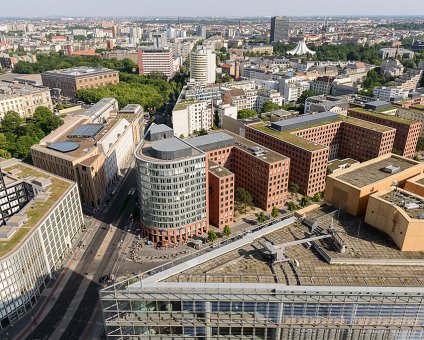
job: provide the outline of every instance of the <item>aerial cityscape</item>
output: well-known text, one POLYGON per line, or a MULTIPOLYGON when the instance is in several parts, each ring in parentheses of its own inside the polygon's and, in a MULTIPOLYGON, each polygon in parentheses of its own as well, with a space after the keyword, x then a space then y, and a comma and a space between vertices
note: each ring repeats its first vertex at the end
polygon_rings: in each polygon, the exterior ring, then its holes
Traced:
POLYGON ((56 5, 49 1, 0 4, 0 340, 144 339, 398 340, 424 340, 424 4, 416 0, 344 3, 323 1, 290 3, 224 2, 144 3, 131 0, 122 5, 105 0, 104 4, 75 1, 56 5))

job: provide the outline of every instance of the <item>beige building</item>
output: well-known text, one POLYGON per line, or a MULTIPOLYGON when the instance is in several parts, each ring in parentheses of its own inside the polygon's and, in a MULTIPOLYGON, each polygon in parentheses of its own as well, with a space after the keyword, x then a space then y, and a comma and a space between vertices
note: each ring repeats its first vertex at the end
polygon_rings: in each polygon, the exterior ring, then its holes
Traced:
POLYGON ((407 109, 409 108, 398 107, 397 109, 396 116, 401 117, 399 118, 407 119, 419 122, 423 123, 422 124, 420 133, 420 137, 424 137, 424 111, 418 110, 414 110, 413 108, 407 109))
POLYGON ((48 71, 41 74, 42 78, 43 84, 51 89, 60 89, 60 95, 68 98, 75 99, 77 91, 84 89, 96 88, 110 84, 114 84, 119 83, 119 71, 113 70, 99 66, 100 67, 88 67, 84 66, 82 67, 48 71))
POLYGON ((364 222, 382 231, 391 237, 400 250, 407 251, 424 252, 424 210, 422 207, 424 203, 423 197, 401 189, 394 190, 390 189, 385 189, 370 196, 364 222))
POLYGON ((0 82, 0 119, 3 119, 4 115, 9 111, 14 111, 20 114, 22 118, 33 116, 37 107, 44 106, 53 111, 53 106, 49 88, 40 86, 23 85, 23 84, 4 82, 0 82))
POLYGON ((344 209, 351 214, 357 216, 365 213, 370 195, 395 186, 404 187, 407 180, 424 172, 424 163, 417 162, 403 157, 392 154, 387 154, 363 163, 352 165, 348 168, 327 176, 325 192, 324 196, 325 200, 340 208, 344 209))
POLYGON ((90 207, 98 207, 113 191, 114 185, 119 177, 123 175, 133 160, 133 154, 135 147, 139 142, 143 127, 143 114, 138 104, 133 107, 126 107, 123 111, 111 112, 109 117, 104 117, 103 123, 96 123, 88 116, 76 116, 60 127, 31 148, 31 154, 35 165, 43 169, 72 180, 78 182, 82 201, 86 205, 90 207))

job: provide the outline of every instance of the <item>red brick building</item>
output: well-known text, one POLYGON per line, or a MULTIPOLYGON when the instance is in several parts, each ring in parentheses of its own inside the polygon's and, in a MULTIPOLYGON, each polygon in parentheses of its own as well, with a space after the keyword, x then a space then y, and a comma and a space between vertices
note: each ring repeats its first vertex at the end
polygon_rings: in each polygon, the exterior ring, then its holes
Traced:
POLYGON ((286 120, 274 123, 268 126, 263 123, 252 124, 245 127, 245 137, 269 148, 290 158, 290 182, 298 184, 300 193, 311 196, 324 190, 327 171, 328 161, 337 158, 351 158, 362 161, 377 157, 391 152, 395 136, 395 129, 352 118, 343 117, 336 114, 323 112, 313 115, 286 120))
POLYGON ((285 205, 288 188, 290 161, 287 157, 263 147, 256 143, 226 131, 187 140, 187 142, 205 152, 210 163, 208 176, 209 200, 209 219, 210 223, 220 228, 233 223, 234 201, 237 188, 243 188, 251 194, 254 204, 265 211, 270 212, 274 206, 281 209, 285 205))
POLYGON ((420 134, 422 123, 415 121, 394 116, 382 114, 365 110, 361 108, 353 108, 348 110, 348 116, 390 127, 396 129, 396 133, 393 148, 393 152, 407 158, 412 158, 415 154, 417 142, 420 134))

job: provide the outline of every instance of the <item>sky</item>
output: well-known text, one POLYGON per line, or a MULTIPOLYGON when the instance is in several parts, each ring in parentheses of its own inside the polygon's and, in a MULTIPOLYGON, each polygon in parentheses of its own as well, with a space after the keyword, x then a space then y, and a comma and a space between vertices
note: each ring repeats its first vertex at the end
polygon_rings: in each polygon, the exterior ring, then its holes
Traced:
POLYGON ((0 17, 26 17, 49 16, 104 16, 108 17, 131 16, 220 16, 267 16, 278 15, 301 16, 341 16, 360 15, 364 16, 379 15, 424 15, 424 0, 294 0, 165 0, 43 0, 18 0, 12 1, 0 0, 0 17))

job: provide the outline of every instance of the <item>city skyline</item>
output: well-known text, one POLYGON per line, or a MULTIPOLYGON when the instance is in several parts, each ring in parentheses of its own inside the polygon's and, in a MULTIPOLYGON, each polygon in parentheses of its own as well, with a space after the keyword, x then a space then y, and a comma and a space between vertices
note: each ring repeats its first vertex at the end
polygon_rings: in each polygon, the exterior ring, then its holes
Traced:
POLYGON ((319 0, 312 3, 306 0, 301 0, 295 3, 283 4, 273 0, 266 6, 253 2, 244 2, 241 8, 237 2, 228 3, 221 0, 210 3, 205 3, 199 8, 194 0, 186 0, 184 7, 168 0, 156 3, 149 3, 149 9, 145 8, 145 4, 132 0, 127 1, 125 6, 116 9, 112 1, 104 1, 101 7, 94 3, 88 3, 81 0, 61 4, 60 8, 51 0, 41 0, 36 3, 25 1, 22 7, 22 2, 16 3, 9 3, 3 6, 1 17, 43 17, 50 16, 83 17, 123 17, 127 16, 138 17, 153 16, 157 15, 164 16, 210 16, 269 16, 278 15, 301 16, 386 16, 395 15, 400 16, 405 15, 416 16, 424 12, 424 3, 418 3, 414 0, 405 0, 402 4, 402 10, 393 10, 397 4, 394 0, 385 1, 383 9, 380 2, 371 2, 364 0, 359 0, 353 3, 340 3, 329 0, 319 0))

